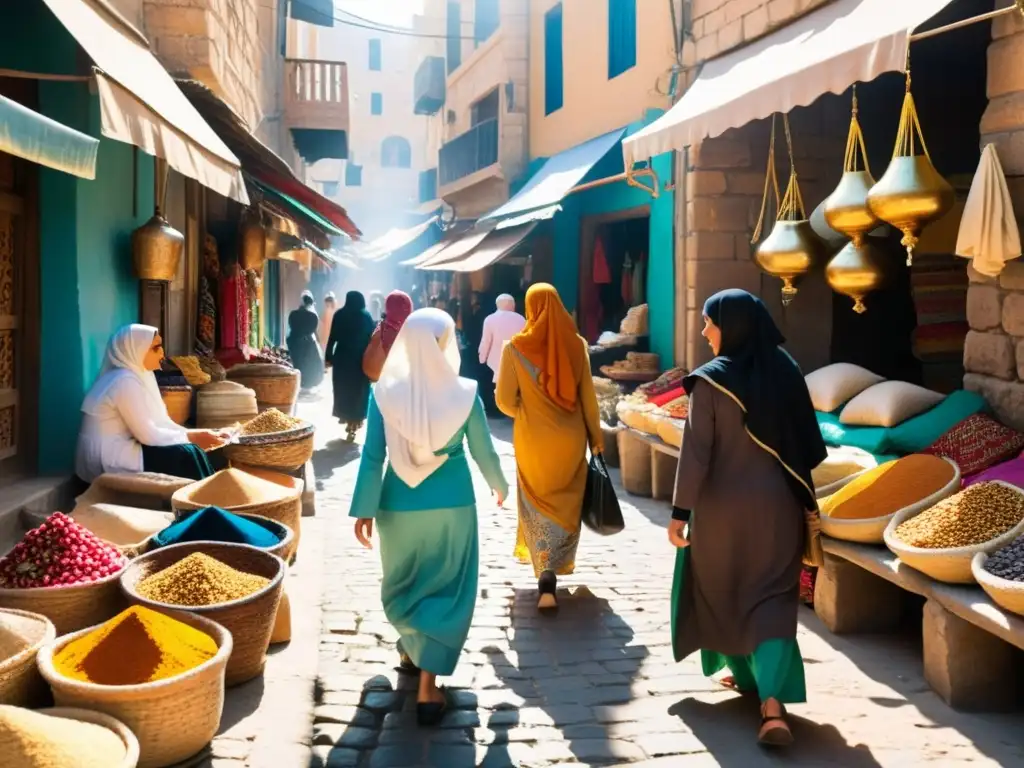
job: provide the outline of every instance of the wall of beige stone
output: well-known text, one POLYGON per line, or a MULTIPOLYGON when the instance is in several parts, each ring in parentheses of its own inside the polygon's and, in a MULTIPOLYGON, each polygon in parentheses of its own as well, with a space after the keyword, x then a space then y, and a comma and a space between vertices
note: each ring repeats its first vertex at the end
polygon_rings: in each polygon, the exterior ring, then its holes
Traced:
POLYGON ((716 57, 729 50, 762 36, 769 31, 785 24, 815 8, 827 4, 831 0, 692 0, 693 40, 689 45, 688 55, 701 62, 716 57))

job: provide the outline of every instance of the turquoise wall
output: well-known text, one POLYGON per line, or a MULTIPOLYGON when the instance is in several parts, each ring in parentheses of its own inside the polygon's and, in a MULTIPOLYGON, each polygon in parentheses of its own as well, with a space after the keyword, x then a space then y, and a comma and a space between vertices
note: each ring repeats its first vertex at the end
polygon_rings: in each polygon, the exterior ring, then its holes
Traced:
MULTIPOLYGON (((39 168, 40 210, 41 333, 39 415, 39 473, 64 473, 72 470, 82 399, 100 368, 107 340, 117 327, 138 320, 138 285, 132 274, 130 233, 153 214, 153 158, 123 143, 102 139, 99 148, 96 180, 83 180, 48 168, 39 168)), ((0 66, 39 72, 68 73, 77 71, 78 45, 41 2, 27 2, 11 7, 12 18, 0 30, 0 66)), ((39 82, 39 112, 94 137, 100 137, 99 102, 86 83, 39 82)))
MULTIPOLYGON (((570 195, 562 201, 562 211, 554 216, 554 283, 569 310, 573 311, 577 305, 582 221, 583 217, 646 206, 650 208, 647 290, 652 351, 660 355, 667 366, 675 356, 674 247, 673 225, 674 215, 674 193, 662 190, 657 200, 647 192, 620 182, 570 195)), ((617 144, 585 177, 584 183, 624 172, 621 148, 617 144)), ((654 159, 654 166, 662 188, 671 180, 672 166, 671 153, 654 159)), ((661 114, 652 112, 643 120, 628 126, 626 135, 636 132, 661 114)), ((641 179, 642 183, 649 184, 651 179, 641 179)))

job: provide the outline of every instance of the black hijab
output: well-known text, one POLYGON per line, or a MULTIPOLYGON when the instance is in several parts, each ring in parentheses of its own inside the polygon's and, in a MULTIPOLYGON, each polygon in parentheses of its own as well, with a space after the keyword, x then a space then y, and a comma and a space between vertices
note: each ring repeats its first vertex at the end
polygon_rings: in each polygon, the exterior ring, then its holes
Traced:
POLYGON ((366 308, 366 299, 360 291, 349 291, 346 296, 344 305, 336 311, 332 319, 331 332, 332 340, 342 348, 357 347, 364 349, 374 328, 375 324, 366 308))
POLYGON ((761 300, 744 290, 730 289, 715 294, 706 301, 703 312, 721 331, 719 355, 684 378, 685 389, 690 394, 697 379, 704 379, 733 398, 744 411, 747 431, 758 445, 773 455, 786 470, 787 481, 806 509, 817 508, 811 470, 823 461, 827 455, 804 378, 797 364, 781 346, 785 340, 761 300))

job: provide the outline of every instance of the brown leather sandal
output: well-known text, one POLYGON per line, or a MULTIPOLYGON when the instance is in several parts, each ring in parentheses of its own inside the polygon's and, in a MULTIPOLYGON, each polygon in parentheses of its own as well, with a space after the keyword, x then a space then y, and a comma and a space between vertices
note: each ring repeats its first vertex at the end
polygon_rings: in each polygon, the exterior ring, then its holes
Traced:
POLYGON ((786 719, 787 714, 785 706, 780 704, 780 711, 779 715, 768 716, 765 711, 765 704, 761 705, 761 728, 758 735, 758 742, 764 746, 779 747, 785 747, 790 745, 795 741, 786 719), (771 727, 765 727, 771 723, 776 723, 771 727))

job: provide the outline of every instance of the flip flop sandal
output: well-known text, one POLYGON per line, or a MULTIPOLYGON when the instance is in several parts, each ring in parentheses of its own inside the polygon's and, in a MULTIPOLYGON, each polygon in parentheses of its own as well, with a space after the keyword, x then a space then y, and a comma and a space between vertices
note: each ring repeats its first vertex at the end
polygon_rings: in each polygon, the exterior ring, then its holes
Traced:
POLYGON ((398 669, 400 673, 412 676, 413 675, 419 675, 421 671, 419 667, 413 662, 409 656, 404 653, 400 655, 400 661, 398 669))
POLYGON ((766 716, 762 707, 761 731, 759 731, 758 740, 763 746, 780 747, 790 746, 793 742, 794 738, 786 720, 787 713, 785 707, 781 705, 780 714, 776 716, 766 716), (766 724, 777 723, 774 727, 765 728, 766 724))
POLYGON ((444 716, 450 707, 449 693, 445 687, 439 688, 444 700, 441 702, 417 702, 416 707, 416 712, 417 724, 422 727, 433 727, 438 725, 443 720, 444 716))
POLYGON ((729 690, 742 695, 746 695, 756 692, 752 690, 750 691, 739 688, 733 676, 728 676, 716 680, 721 686, 729 690))

